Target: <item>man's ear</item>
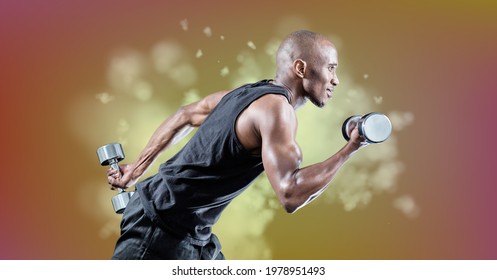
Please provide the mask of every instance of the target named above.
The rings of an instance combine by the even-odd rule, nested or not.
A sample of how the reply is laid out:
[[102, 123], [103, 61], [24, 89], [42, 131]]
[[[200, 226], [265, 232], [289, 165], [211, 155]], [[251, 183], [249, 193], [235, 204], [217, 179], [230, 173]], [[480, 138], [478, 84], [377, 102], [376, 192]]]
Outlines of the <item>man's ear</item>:
[[293, 66], [293, 70], [296, 75], [301, 78], [303, 78], [306, 70], [306, 62], [300, 59], [298, 59], [294, 61]]

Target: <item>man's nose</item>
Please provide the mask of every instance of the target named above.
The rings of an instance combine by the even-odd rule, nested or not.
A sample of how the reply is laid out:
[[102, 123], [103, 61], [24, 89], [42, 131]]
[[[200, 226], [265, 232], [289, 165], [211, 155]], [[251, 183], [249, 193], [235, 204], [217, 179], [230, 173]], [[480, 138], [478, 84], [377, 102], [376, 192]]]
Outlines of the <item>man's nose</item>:
[[338, 86], [339, 84], [339, 80], [337, 75], [336, 75], [332, 78], [331, 83], [333, 86]]

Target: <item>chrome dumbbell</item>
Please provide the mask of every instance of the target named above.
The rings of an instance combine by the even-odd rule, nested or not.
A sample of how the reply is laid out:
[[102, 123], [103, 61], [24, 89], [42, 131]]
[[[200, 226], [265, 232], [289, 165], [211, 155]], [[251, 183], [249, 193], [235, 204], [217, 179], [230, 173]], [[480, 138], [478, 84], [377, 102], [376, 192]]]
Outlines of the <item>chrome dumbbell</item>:
[[[102, 166], [110, 166], [115, 169], [119, 170], [118, 162], [119, 162], [125, 158], [123, 150], [121, 145], [117, 143], [112, 143], [103, 146], [97, 149], [97, 154], [99, 161]], [[118, 188], [118, 194], [112, 198], [112, 204], [115, 212], [119, 214], [123, 213], [130, 199], [134, 192], [127, 192], [120, 188]]]
[[383, 142], [388, 139], [391, 134], [392, 130], [392, 125], [389, 118], [385, 115], [381, 113], [373, 112], [363, 116], [357, 115], [351, 116], [345, 120], [342, 126], [342, 133], [344, 138], [348, 141], [350, 138], [349, 134], [353, 125], [356, 124], [358, 128], [359, 134], [364, 138], [367, 143], [379, 143]]

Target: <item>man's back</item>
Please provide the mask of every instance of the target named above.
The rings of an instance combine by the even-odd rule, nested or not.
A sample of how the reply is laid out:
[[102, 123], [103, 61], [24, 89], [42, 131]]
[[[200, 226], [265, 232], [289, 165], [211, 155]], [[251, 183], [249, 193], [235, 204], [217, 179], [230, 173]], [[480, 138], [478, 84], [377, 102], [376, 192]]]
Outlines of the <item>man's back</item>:
[[216, 222], [224, 208], [252, 182], [264, 169], [260, 155], [254, 155], [243, 146], [235, 130], [240, 127], [237, 121], [240, 115], [245, 113], [252, 103], [268, 94], [281, 95], [289, 107], [289, 95], [283, 87], [273, 85], [266, 80], [256, 83], [242, 86], [225, 95], [209, 115], [189, 142], [173, 157], [161, 166], [158, 174], [138, 184], [137, 188], [147, 213], [152, 219], [159, 219], [179, 234], [188, 234], [198, 240], [207, 240], [211, 233], [211, 227]]

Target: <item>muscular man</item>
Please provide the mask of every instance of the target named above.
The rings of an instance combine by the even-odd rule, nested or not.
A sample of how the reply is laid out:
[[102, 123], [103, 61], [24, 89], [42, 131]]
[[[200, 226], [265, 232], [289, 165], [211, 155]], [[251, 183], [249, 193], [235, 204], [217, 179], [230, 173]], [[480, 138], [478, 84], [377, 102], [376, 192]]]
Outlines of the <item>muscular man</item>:
[[126, 188], [135, 184], [160, 153], [193, 128], [199, 128], [190, 141], [173, 157], [161, 165], [157, 174], [137, 184], [136, 191], [125, 210], [121, 226], [121, 235], [117, 242], [113, 259], [224, 259], [218, 239], [210, 230], [228, 204], [247, 187], [260, 174], [264, 171], [282, 206], [289, 213], [293, 213], [313, 200], [323, 192], [341, 167], [351, 155], [363, 146], [363, 142], [356, 128], [351, 132], [351, 138], [345, 146], [325, 161], [301, 168], [302, 153], [296, 141], [297, 120], [295, 110], [309, 101], [321, 108], [331, 99], [335, 88], [339, 83], [336, 71], [338, 64], [336, 47], [322, 35], [308, 31], [298, 31], [287, 36], [279, 47], [276, 58], [277, 72], [274, 80], [266, 80], [242, 86], [229, 92], [214, 93], [197, 102], [182, 107], [163, 122], [134, 162], [120, 167], [122, 175], [112, 169], [108, 169], [108, 181], [112, 188]]

